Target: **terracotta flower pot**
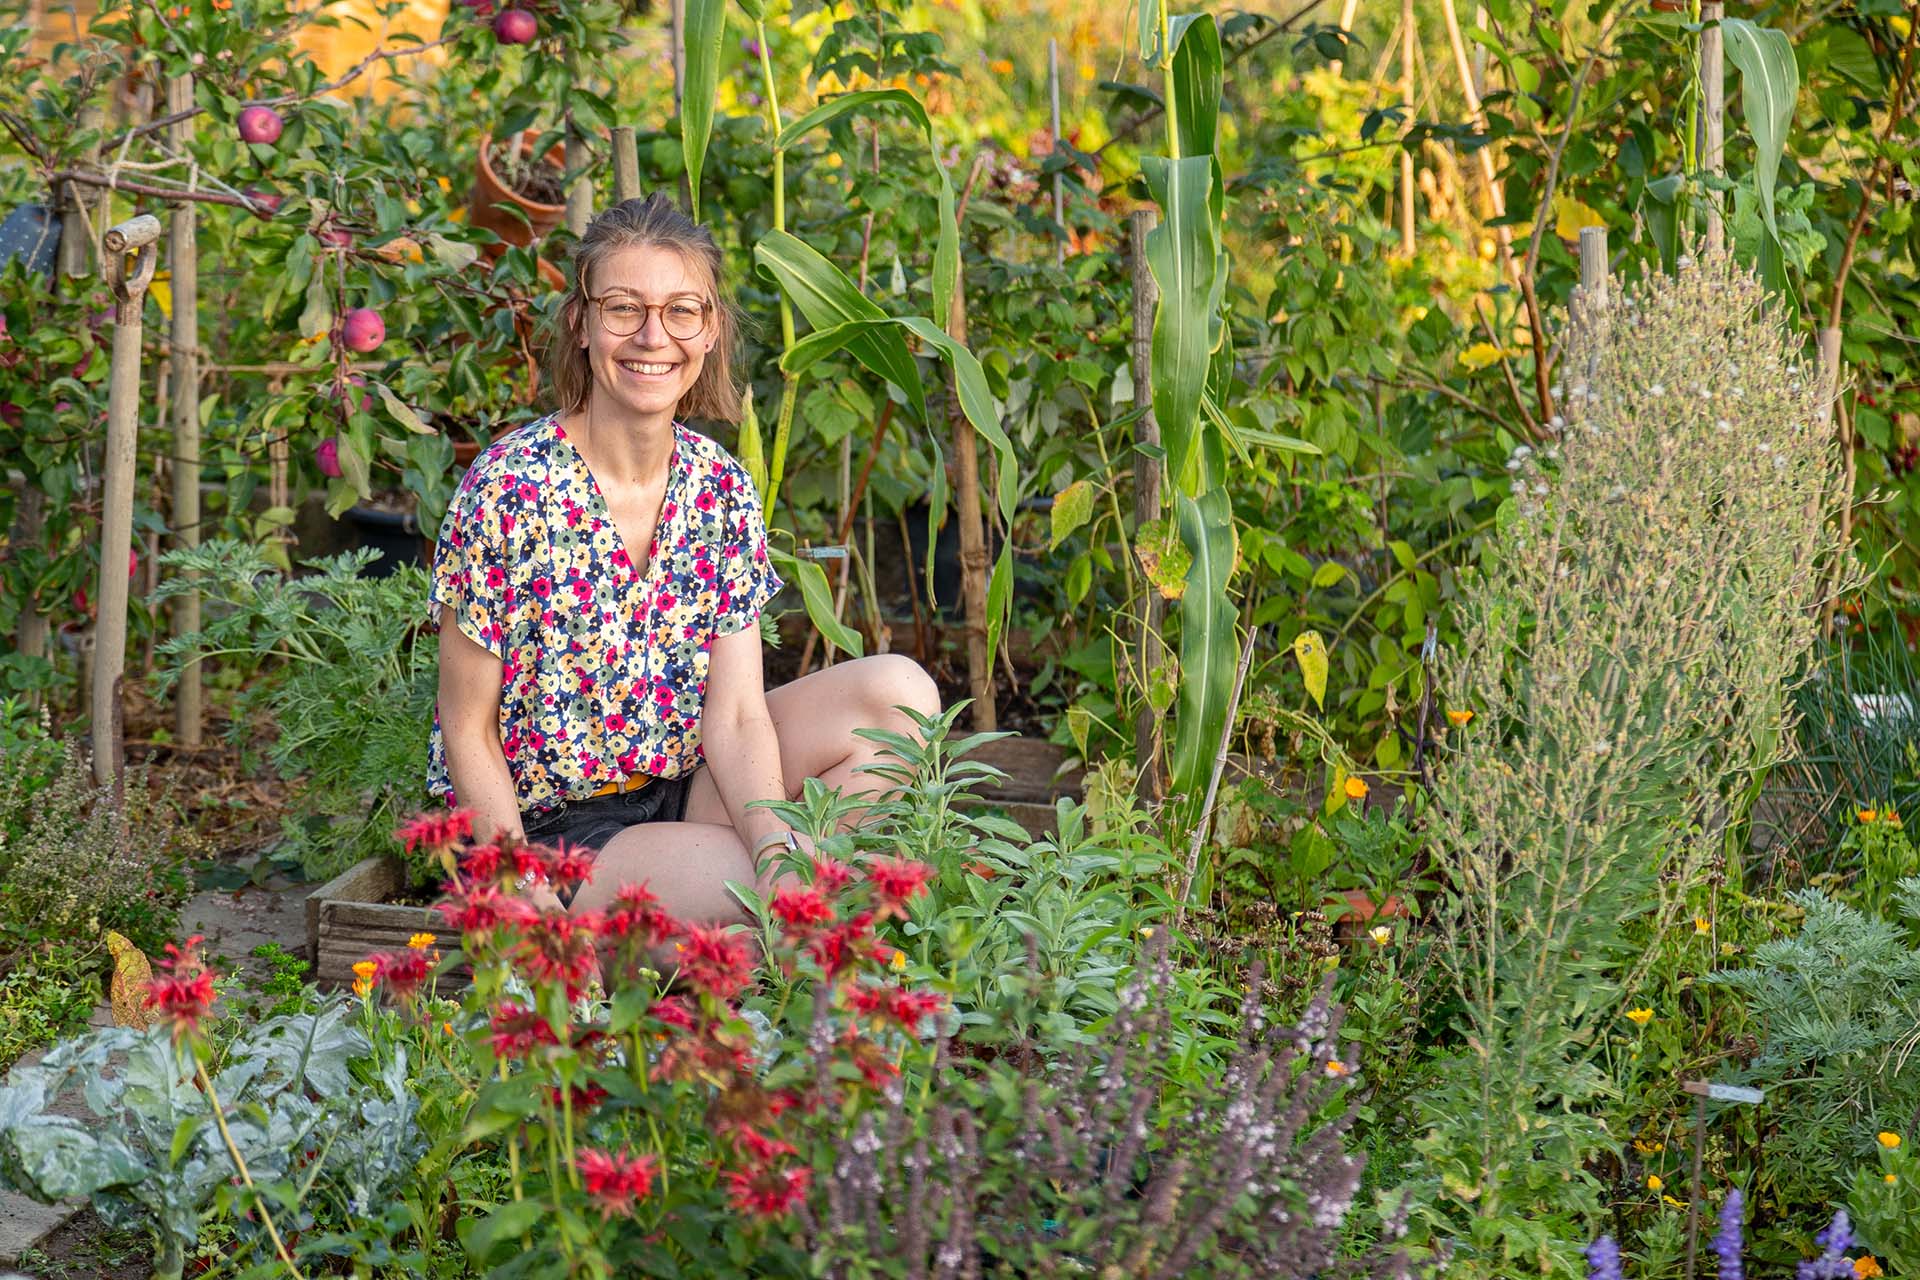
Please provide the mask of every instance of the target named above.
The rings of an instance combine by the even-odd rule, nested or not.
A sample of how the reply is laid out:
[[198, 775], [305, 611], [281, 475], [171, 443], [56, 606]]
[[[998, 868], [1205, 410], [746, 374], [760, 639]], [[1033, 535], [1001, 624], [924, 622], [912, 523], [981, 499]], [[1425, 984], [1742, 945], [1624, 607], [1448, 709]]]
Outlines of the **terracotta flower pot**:
[[[492, 165], [493, 136], [488, 134], [482, 137], [479, 149], [475, 184], [469, 200], [468, 221], [470, 226], [491, 231], [507, 244], [524, 247], [545, 236], [564, 220], [565, 203], [541, 203], [507, 187]], [[564, 149], [557, 144], [547, 152], [544, 164], [564, 172]], [[526, 217], [528, 225], [494, 207], [499, 204], [515, 205]], [[528, 132], [521, 135], [519, 141], [523, 158], [530, 154], [535, 136]], [[497, 256], [502, 246], [488, 246], [489, 255]]]
[[1377, 908], [1368, 892], [1361, 890], [1354, 890], [1341, 893], [1348, 908], [1339, 918], [1336, 924], [1337, 939], [1344, 945], [1355, 945], [1367, 938], [1371, 928], [1389, 920], [1409, 918], [1409, 910], [1399, 896], [1390, 896]]

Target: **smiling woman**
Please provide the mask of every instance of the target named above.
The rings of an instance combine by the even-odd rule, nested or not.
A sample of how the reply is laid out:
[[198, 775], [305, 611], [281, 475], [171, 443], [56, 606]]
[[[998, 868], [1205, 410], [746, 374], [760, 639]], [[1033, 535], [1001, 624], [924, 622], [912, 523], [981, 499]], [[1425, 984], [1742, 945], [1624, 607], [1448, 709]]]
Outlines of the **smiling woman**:
[[[476, 828], [594, 851], [596, 875], [566, 906], [585, 910], [609, 901], [622, 884], [647, 881], [673, 915], [696, 922], [741, 919], [727, 881], [769, 889], [777, 873], [762, 857], [776, 843], [804, 849], [808, 841], [755, 801], [795, 797], [809, 776], [854, 795], [871, 790], [861, 768], [879, 753], [856, 729], [914, 730], [902, 706], [927, 716], [939, 710], [935, 684], [912, 660], [890, 654], [837, 665], [770, 692], [764, 688], [758, 615], [782, 584], [768, 562], [766, 527], [752, 482], [737, 460], [680, 418], [736, 419], [740, 402], [730, 365], [737, 324], [711, 235], [659, 195], [614, 205], [596, 218], [577, 246], [573, 287], [558, 310], [548, 357], [557, 411], [498, 440], [468, 470], [443, 525], [434, 560], [432, 606], [441, 633], [439, 698], [428, 767], [430, 790], [477, 813]], [[546, 884], [525, 885], [537, 906], [557, 901]]]

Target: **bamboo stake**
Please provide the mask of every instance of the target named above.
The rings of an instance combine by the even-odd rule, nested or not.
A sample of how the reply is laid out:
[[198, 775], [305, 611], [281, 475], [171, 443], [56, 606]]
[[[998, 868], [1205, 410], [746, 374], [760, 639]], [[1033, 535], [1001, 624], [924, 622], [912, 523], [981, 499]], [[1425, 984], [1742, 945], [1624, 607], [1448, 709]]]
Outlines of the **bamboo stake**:
[[[1851, 421], [1839, 411], [1838, 400], [1840, 387], [1841, 329], [1829, 325], [1818, 332], [1817, 340], [1821, 414], [1820, 424], [1824, 430], [1838, 422], [1837, 433], [1842, 455], [1844, 501], [1841, 514], [1841, 546], [1844, 552], [1835, 565], [1835, 588], [1842, 581], [1849, 561], [1857, 462]], [[1829, 590], [1824, 610], [1823, 629], [1828, 636], [1832, 634], [1838, 592]]]
[[588, 169], [590, 155], [586, 140], [576, 134], [570, 119], [566, 141], [565, 162], [568, 171], [578, 174], [569, 190], [566, 205], [565, 223], [568, 229], [576, 238], [584, 235], [593, 213], [594, 185]]
[[[965, 608], [968, 667], [974, 731], [991, 732], [997, 728], [994, 679], [988, 648], [987, 597], [989, 558], [985, 542], [975, 430], [960, 408], [956, 374], [949, 399], [949, 416], [952, 433], [955, 500], [954, 512], [959, 522], [962, 591]], [[958, 271], [949, 311], [947, 333], [963, 347], [967, 340], [967, 322], [962, 262]]]
[[[1485, 119], [1477, 77], [1469, 60], [1453, 0], [1441, 0], [1443, 15], [1457, 71], [1461, 80], [1470, 120], [1478, 128], [1485, 128]], [[1483, 198], [1483, 220], [1491, 222], [1503, 220], [1506, 212], [1503, 192], [1498, 184], [1495, 161], [1489, 144], [1475, 149], [1475, 158], [1480, 173]], [[1518, 268], [1513, 256], [1511, 229], [1504, 224], [1494, 228], [1499, 257], [1507, 274], [1518, 277]]]
[[[1058, 163], [1061, 129], [1060, 90], [1057, 39], [1048, 38], [1048, 89], [1050, 101], [1050, 144], [1052, 153]], [[1067, 231], [1065, 221], [1063, 171], [1055, 171], [1052, 184], [1054, 219], [1060, 236], [1055, 245], [1056, 268], [1064, 265]]]
[[[1415, 168], [1412, 152], [1403, 146], [1400, 156], [1400, 226], [1402, 255], [1411, 259], [1416, 252], [1414, 224]], [[1402, 103], [1409, 112], [1414, 109], [1414, 72], [1416, 21], [1412, 0], [1402, 0], [1400, 90]]]
[[[62, 209], [62, 230], [60, 246], [60, 274], [67, 278], [82, 278], [92, 273], [93, 239], [90, 220], [77, 182], [68, 181], [63, 184]], [[82, 109], [79, 115], [78, 127], [83, 132], [99, 129], [103, 117], [97, 107], [89, 106]], [[97, 161], [100, 146], [96, 143], [88, 148], [84, 160], [89, 165]]]
[[[92, 664], [90, 729], [95, 783], [118, 786], [124, 763], [122, 685], [125, 664], [130, 582], [127, 567], [131, 546], [140, 384], [140, 366], [144, 295], [154, 275], [161, 224], [153, 215], [140, 215], [108, 230], [103, 238], [105, 279], [116, 298], [105, 465], [95, 643]], [[129, 253], [135, 254], [131, 270], [126, 262]]]
[[[1338, 25], [1342, 32], [1351, 33], [1357, 9], [1358, 0], [1344, 0]], [[1337, 77], [1343, 74], [1344, 59], [1335, 59], [1330, 62], [1330, 70]]]
[[641, 195], [635, 133], [633, 126], [617, 126], [611, 131], [614, 157], [615, 198], [617, 202], [637, 198]]
[[[1717, 0], [1703, 0], [1701, 11], [1703, 25], [1700, 38], [1700, 56], [1704, 118], [1703, 168], [1715, 176], [1724, 174], [1724, 37], [1720, 24], [1724, 5]], [[1725, 229], [1722, 193], [1709, 192], [1706, 211], [1706, 249], [1716, 255], [1725, 248]]]
[[[1129, 217], [1133, 295], [1130, 357], [1136, 407], [1144, 411], [1136, 421], [1135, 438], [1138, 445], [1159, 446], [1161, 433], [1152, 408], [1151, 350], [1153, 320], [1160, 296], [1146, 254], [1146, 239], [1157, 223], [1157, 212], [1149, 208], [1134, 210]], [[1137, 771], [1136, 794], [1144, 804], [1158, 804], [1166, 794], [1161, 767], [1161, 720], [1145, 697], [1145, 683], [1166, 664], [1161, 632], [1164, 604], [1156, 587], [1146, 582], [1140, 604], [1138, 657], [1143, 684], [1141, 704], [1135, 716], [1134, 741]], [[1134, 465], [1134, 512], [1137, 529], [1161, 516], [1162, 463], [1143, 452], [1137, 452]]]
[[[45, 514], [45, 494], [39, 487], [30, 482], [21, 493], [10, 535], [10, 545], [14, 547], [39, 546], [43, 534]], [[23, 657], [33, 659], [46, 658], [49, 635], [47, 616], [40, 611], [37, 596], [30, 594], [21, 602], [16, 631], [16, 651]], [[28, 692], [28, 706], [38, 709], [42, 690], [36, 685]]]
[[[170, 343], [171, 417], [173, 442], [171, 522], [174, 546], [184, 549], [198, 546], [201, 520], [200, 491], [201, 451], [199, 407], [201, 380], [199, 361], [197, 211], [193, 202], [181, 202], [171, 212], [168, 258], [172, 298]], [[197, 661], [183, 669], [175, 693], [175, 739], [183, 748], [198, 748], [202, 742], [203, 698], [202, 669]], [[198, 630], [201, 624], [201, 598], [196, 591], [176, 597], [172, 604], [170, 633], [176, 638]], [[192, 75], [170, 77], [167, 87], [169, 113], [183, 113], [195, 103]], [[189, 116], [169, 127], [170, 143], [180, 155], [190, 151], [194, 126]], [[191, 184], [198, 171], [189, 171]]]

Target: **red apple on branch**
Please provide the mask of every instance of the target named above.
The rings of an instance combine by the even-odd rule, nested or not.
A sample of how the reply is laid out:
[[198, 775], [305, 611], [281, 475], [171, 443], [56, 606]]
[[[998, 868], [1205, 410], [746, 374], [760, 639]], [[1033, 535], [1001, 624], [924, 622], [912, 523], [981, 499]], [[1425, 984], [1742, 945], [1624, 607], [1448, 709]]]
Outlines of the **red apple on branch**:
[[338, 457], [339, 442], [337, 437], [329, 436], [320, 441], [315, 451], [315, 460], [318, 470], [327, 478], [340, 478], [343, 473]]
[[341, 323], [340, 342], [350, 350], [364, 355], [375, 350], [386, 340], [384, 323], [378, 312], [370, 308], [357, 308], [346, 313]]
[[532, 43], [538, 33], [538, 24], [533, 14], [521, 9], [507, 9], [498, 14], [492, 24], [493, 30], [499, 43], [512, 45]]
[[282, 136], [283, 122], [279, 114], [270, 107], [253, 105], [243, 109], [238, 116], [238, 130], [243, 141], [260, 145], [272, 145]]

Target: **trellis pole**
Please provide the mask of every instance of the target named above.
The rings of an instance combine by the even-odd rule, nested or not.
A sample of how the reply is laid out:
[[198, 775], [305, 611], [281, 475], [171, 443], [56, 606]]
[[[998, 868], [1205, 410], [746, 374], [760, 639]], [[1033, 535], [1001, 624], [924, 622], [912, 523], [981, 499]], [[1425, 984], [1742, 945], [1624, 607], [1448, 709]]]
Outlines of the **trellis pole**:
[[[1149, 266], [1145, 241], [1157, 222], [1157, 213], [1151, 208], [1134, 210], [1129, 217], [1133, 301], [1130, 353], [1135, 408], [1142, 411], [1134, 426], [1137, 446], [1160, 446], [1160, 429], [1152, 408], [1151, 350], [1153, 320], [1160, 296]], [[1137, 770], [1136, 793], [1143, 803], [1157, 804], [1165, 795], [1160, 767], [1161, 721], [1145, 695], [1150, 680], [1166, 664], [1161, 632], [1164, 605], [1156, 587], [1147, 582], [1140, 605], [1138, 658], [1142, 685], [1142, 703], [1135, 717], [1134, 735]], [[1161, 515], [1162, 463], [1143, 450], [1136, 450], [1134, 499], [1136, 531]]]
[[[1702, 27], [1699, 49], [1704, 113], [1702, 166], [1707, 173], [1717, 176], [1724, 173], [1724, 36], [1720, 24], [1724, 6], [1717, 0], [1703, 0], [1701, 9]], [[1709, 192], [1706, 202], [1706, 246], [1709, 253], [1716, 254], [1725, 249], [1725, 229], [1722, 192]]]
[[[1050, 101], [1050, 141], [1055, 164], [1059, 163], [1061, 130], [1060, 88], [1057, 39], [1048, 38], [1048, 89]], [[1056, 240], [1055, 250], [1056, 268], [1064, 265], [1067, 229], [1065, 221], [1063, 171], [1056, 170], [1052, 183], [1054, 220], [1060, 232], [1060, 239]]]
[[127, 570], [131, 543], [140, 383], [140, 366], [144, 296], [154, 274], [161, 223], [152, 215], [140, 215], [109, 229], [103, 237], [103, 273], [115, 299], [115, 322], [110, 379], [96, 622], [91, 684], [91, 740], [95, 783], [118, 786], [124, 763], [122, 684], [125, 665], [130, 582]]
[[569, 231], [576, 237], [583, 236], [592, 217], [594, 185], [586, 169], [589, 157], [589, 150], [585, 139], [580, 137], [569, 118], [565, 149], [565, 163], [568, 170], [578, 175], [568, 192], [566, 204], [565, 223]]
[[[1415, 254], [1415, 168], [1412, 152], [1403, 145], [1400, 157], [1400, 191], [1399, 214], [1402, 254], [1410, 260]], [[1416, 22], [1413, 0], [1402, 0], [1400, 90], [1403, 104], [1410, 113], [1414, 104], [1414, 74]]]
[[[1358, 0], [1344, 0], [1338, 24], [1341, 31], [1351, 33], [1357, 9]], [[1344, 59], [1334, 59], [1329, 63], [1332, 74], [1337, 77], [1343, 73]]]
[[[184, 550], [199, 544], [201, 447], [199, 405], [201, 383], [198, 352], [196, 204], [181, 200], [171, 212], [168, 256], [172, 304], [170, 343], [171, 419], [173, 441], [171, 518], [174, 545]], [[203, 710], [202, 670], [197, 660], [184, 667], [175, 690], [175, 737], [180, 746], [191, 749], [201, 746]], [[171, 635], [178, 637], [200, 630], [201, 598], [195, 591], [174, 598], [171, 611]], [[189, 74], [169, 78], [166, 104], [169, 114], [186, 114], [194, 105], [194, 78]], [[193, 120], [187, 116], [169, 126], [170, 141], [177, 154], [187, 154], [192, 144]]]
[[[93, 226], [77, 183], [67, 181], [64, 185], [61, 202], [62, 226], [59, 255], [60, 273], [65, 278], [80, 278], [91, 274], [93, 253]], [[81, 108], [77, 126], [83, 133], [101, 128], [103, 116], [98, 107], [89, 106]], [[98, 157], [99, 145], [97, 141], [89, 146], [84, 157], [85, 167], [91, 167]]]
[[640, 194], [640, 184], [635, 133], [633, 126], [616, 126], [612, 131], [612, 145], [614, 164], [615, 202], [638, 198]]

